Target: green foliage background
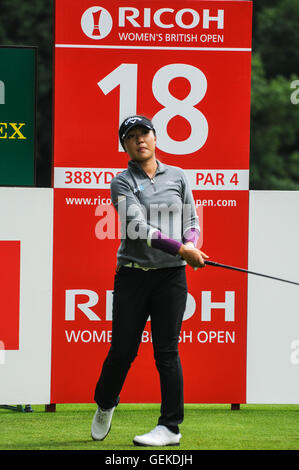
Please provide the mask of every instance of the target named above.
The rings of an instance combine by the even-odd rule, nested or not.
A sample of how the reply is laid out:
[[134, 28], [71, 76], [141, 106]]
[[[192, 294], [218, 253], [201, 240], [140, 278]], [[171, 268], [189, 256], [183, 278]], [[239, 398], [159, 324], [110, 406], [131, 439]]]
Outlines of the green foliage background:
[[[291, 87], [292, 82], [299, 79], [299, 9], [298, 0], [254, 0], [253, 29], [252, 84], [251, 125], [251, 157], [250, 189], [279, 190], [299, 190], [299, 105], [291, 103], [291, 94], [295, 91]], [[53, 25], [53, 0], [0, 0], [0, 45], [19, 45], [38, 46], [38, 115], [37, 186], [50, 186], [51, 182], [52, 116], [52, 69]]]
[[299, 190], [299, 106], [291, 103], [291, 94], [295, 91], [291, 86], [293, 81], [298, 80], [299, 74], [299, 7], [298, 0], [259, 0], [254, 2], [253, 52], [252, 65], [251, 137], [251, 170], [250, 189], [283, 190]]

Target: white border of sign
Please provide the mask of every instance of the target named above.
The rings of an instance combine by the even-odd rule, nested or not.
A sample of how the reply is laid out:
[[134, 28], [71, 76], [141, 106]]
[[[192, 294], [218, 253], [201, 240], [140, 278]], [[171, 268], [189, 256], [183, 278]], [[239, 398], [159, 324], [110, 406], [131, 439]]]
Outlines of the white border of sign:
[[20, 280], [20, 299], [19, 350], [9, 351], [4, 351], [2, 346], [0, 366], [0, 404], [44, 404], [50, 402], [51, 354], [52, 295], [52, 262], [53, 240], [53, 190], [42, 188], [0, 188], [0, 240], [20, 240], [21, 247]]
[[[293, 404], [299, 403], [299, 290], [297, 286], [264, 278], [248, 275], [248, 319], [247, 342], [247, 403], [260, 403]], [[299, 256], [299, 192], [293, 191], [250, 191], [249, 232], [249, 269], [271, 275], [299, 282], [299, 270], [298, 266]]]

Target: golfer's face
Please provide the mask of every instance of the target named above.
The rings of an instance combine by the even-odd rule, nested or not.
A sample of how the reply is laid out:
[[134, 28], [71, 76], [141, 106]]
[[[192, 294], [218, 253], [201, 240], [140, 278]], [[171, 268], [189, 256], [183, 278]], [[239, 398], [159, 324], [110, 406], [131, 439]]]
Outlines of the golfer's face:
[[124, 144], [127, 151], [132, 160], [140, 161], [141, 162], [147, 160], [151, 158], [155, 155], [156, 137], [152, 130], [140, 126], [136, 126], [130, 130], [124, 140]]

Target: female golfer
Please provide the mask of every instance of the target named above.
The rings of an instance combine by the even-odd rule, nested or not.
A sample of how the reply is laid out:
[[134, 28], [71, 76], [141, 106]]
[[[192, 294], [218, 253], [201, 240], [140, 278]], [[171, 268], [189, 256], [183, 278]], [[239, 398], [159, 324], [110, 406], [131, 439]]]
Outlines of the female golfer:
[[127, 169], [113, 179], [111, 185], [111, 196], [113, 204], [120, 216], [122, 227], [122, 239], [117, 255], [117, 265], [114, 283], [112, 338], [110, 349], [103, 365], [100, 377], [96, 386], [94, 399], [98, 407], [93, 419], [91, 432], [93, 440], [103, 440], [110, 430], [113, 412], [119, 401], [119, 396], [131, 364], [137, 355], [143, 331], [150, 315], [151, 329], [155, 363], [160, 377], [161, 399], [161, 413], [156, 427], [147, 434], [133, 437], [134, 445], [152, 446], [179, 445], [181, 437], [178, 426], [183, 420], [184, 413], [182, 368], [178, 351], [178, 341], [187, 298], [187, 289], [185, 271], [186, 263], [195, 268], [204, 266], [204, 260], [209, 257], [195, 247], [199, 234], [198, 219], [196, 215], [194, 200], [183, 170], [177, 167], [167, 165], [157, 160], [155, 155], [156, 133], [151, 121], [143, 116], [132, 116], [122, 123], [119, 130], [120, 142], [130, 158]]

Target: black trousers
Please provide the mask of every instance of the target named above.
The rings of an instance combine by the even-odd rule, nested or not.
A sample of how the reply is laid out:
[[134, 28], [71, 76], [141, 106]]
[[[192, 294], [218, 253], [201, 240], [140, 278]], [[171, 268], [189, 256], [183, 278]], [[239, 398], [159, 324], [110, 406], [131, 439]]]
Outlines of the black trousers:
[[[178, 341], [187, 298], [187, 287], [185, 271], [185, 266], [171, 268], [167, 268], [145, 271], [141, 269], [122, 267], [115, 276], [114, 287], [112, 333], [112, 339], [109, 351], [103, 365], [100, 377], [96, 386], [94, 398], [97, 404], [105, 410], [116, 406], [119, 400], [119, 395], [130, 367], [137, 354], [143, 331], [150, 314], [151, 328], [155, 363], [160, 377], [161, 399], [161, 414], [157, 424], [175, 428], [183, 421], [184, 413], [183, 388], [183, 374], [178, 349]], [[138, 384], [142, 388], [142, 383]]]

